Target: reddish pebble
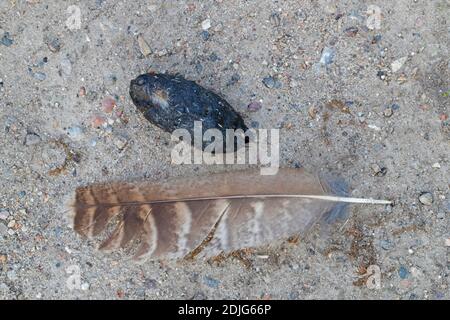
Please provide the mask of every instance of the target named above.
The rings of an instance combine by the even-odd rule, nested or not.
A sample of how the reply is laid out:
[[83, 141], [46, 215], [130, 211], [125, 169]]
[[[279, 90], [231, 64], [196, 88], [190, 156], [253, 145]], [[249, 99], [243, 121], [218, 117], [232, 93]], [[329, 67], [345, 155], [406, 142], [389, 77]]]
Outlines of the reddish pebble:
[[78, 97], [84, 97], [86, 95], [86, 91], [85, 87], [80, 87], [78, 94]]
[[123, 111], [122, 110], [118, 110], [117, 112], [116, 110], [116, 116], [119, 118], [123, 116]]
[[448, 119], [448, 115], [446, 114], [441, 114], [440, 117], [441, 122], [442, 121], [446, 121]]
[[247, 111], [255, 112], [261, 109], [262, 107], [262, 105], [258, 102], [253, 102], [249, 104], [247, 108], [249, 110]]
[[192, 12], [195, 11], [196, 7], [196, 5], [192, 3], [187, 5], [187, 10], [188, 12]]
[[102, 102], [102, 107], [103, 111], [107, 113], [111, 113], [116, 105], [116, 104], [115, 100], [111, 97], [106, 97]]
[[123, 295], [125, 295], [123, 290], [122, 289], [118, 289], [116, 292], [117, 297], [121, 299], [125, 296]]
[[106, 122], [105, 118], [104, 118], [100, 116], [95, 116], [92, 120], [91, 124], [93, 128], [98, 128], [102, 127], [105, 122]]

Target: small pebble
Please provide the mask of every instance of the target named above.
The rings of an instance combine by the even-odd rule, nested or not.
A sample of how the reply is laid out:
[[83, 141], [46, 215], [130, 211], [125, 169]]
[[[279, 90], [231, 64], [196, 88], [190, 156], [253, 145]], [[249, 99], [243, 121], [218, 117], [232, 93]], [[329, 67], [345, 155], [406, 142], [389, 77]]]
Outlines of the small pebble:
[[127, 146], [128, 142], [128, 141], [125, 137], [121, 136], [116, 136], [114, 140], [114, 143], [117, 148], [121, 151]]
[[260, 127], [260, 123], [257, 121], [251, 121], [250, 126], [252, 127], [250, 128], [254, 128], [256, 129]]
[[207, 300], [207, 296], [202, 292], [196, 292], [191, 299], [192, 300]]
[[218, 288], [220, 281], [210, 277], [206, 276], [204, 278], [204, 283], [208, 286], [212, 288]]
[[356, 36], [356, 35], [358, 32], [358, 28], [354, 26], [350, 27], [349, 27], [344, 30], [344, 32], [347, 36], [352, 37]]
[[6, 209], [0, 209], [0, 220], [5, 220], [7, 219], [9, 215], [9, 211]]
[[8, 280], [12, 281], [16, 281], [18, 278], [18, 277], [15, 271], [13, 270], [8, 271], [6, 274], [6, 278], [7, 276]]
[[300, 297], [299, 293], [295, 291], [294, 292], [290, 292], [289, 295], [289, 300], [298, 300]]
[[334, 49], [327, 47], [325, 47], [322, 52], [321, 58], [320, 59], [320, 63], [323, 65], [328, 65], [334, 62], [336, 53]]
[[142, 35], [138, 35], [137, 38], [137, 40], [141, 54], [145, 57], [146, 57], [152, 53], [152, 52], [148, 44], [145, 39], [144, 39]]
[[35, 133], [28, 133], [25, 138], [25, 142], [24, 144], [28, 146], [34, 145], [39, 143], [41, 140], [40, 136]]
[[67, 129], [67, 133], [70, 138], [75, 141], [76, 141], [80, 140], [83, 134], [83, 130], [81, 127], [77, 126], [72, 126]]
[[393, 115], [393, 111], [391, 107], [387, 107], [383, 112], [383, 115], [386, 117], [391, 117]]
[[446, 247], [450, 247], [450, 238], [446, 238], [448, 239], [445, 239], [445, 245]]
[[401, 266], [398, 271], [398, 273], [401, 279], [406, 279], [409, 275], [409, 271], [403, 266]]
[[69, 76], [71, 74], [72, 70], [72, 64], [70, 60], [66, 57], [62, 59], [60, 63], [61, 70], [64, 75]]
[[2, 223], [0, 223], [0, 236], [4, 236], [8, 234], [8, 228]]
[[445, 212], [441, 211], [440, 210], [437, 214], [437, 218], [440, 219], [444, 219], [445, 217]]
[[206, 31], [207, 30], [211, 27], [211, 21], [210, 19], [206, 19], [202, 21], [201, 25], [202, 29]]
[[79, 97], [85, 97], [86, 95], [86, 88], [83, 86], [81, 87], [80, 88], [77, 95]]
[[154, 279], [145, 279], [144, 284], [145, 288], [148, 289], [153, 289], [157, 288], [157, 281]]
[[377, 75], [381, 80], [385, 80], [387, 75], [385, 71], [380, 71], [382, 70], [378, 71], [377, 70]]
[[433, 164], [432, 167], [433, 168], [437, 168], [437, 169], [441, 168], [441, 167], [440, 163], [437, 162]]
[[392, 104], [391, 109], [395, 111], [400, 109], [400, 105], [396, 104]]
[[374, 44], [378, 43], [381, 39], [383, 37], [379, 34], [377, 35], [375, 35], [372, 39], [371, 43]]
[[106, 119], [100, 116], [94, 116], [92, 120], [91, 124], [93, 128], [99, 128], [103, 126], [106, 122]]
[[262, 81], [264, 85], [268, 88], [272, 89], [279, 89], [282, 87], [282, 83], [277, 79], [271, 76], [267, 77], [265, 77]]
[[219, 60], [219, 58], [216, 53], [211, 53], [209, 57], [208, 58], [210, 61], [215, 62]]
[[262, 107], [261, 103], [254, 101], [256, 102], [251, 102], [247, 107], [248, 111], [253, 112], [255, 112], [261, 109]]
[[44, 81], [46, 78], [46, 74], [42, 72], [35, 72], [37, 73], [33, 73], [33, 77], [38, 80], [40, 81]]
[[207, 31], [205, 30], [200, 33], [200, 34], [203, 40], [205, 41], [209, 40], [210, 36], [210, 33]]
[[13, 44], [13, 40], [11, 38], [9, 33], [7, 32], [6, 31], [1, 39], [1, 43], [6, 46], [8, 47], [12, 45]]
[[309, 115], [311, 119], [315, 119], [318, 112], [316, 108], [312, 106], [308, 109], [308, 115]]
[[376, 175], [381, 171], [381, 167], [377, 164], [373, 164], [372, 166], [371, 164], [371, 168], [374, 174], [375, 175]]
[[415, 278], [420, 278], [422, 275], [423, 274], [421, 270], [415, 267], [412, 267], [410, 271], [411, 271], [411, 275]]
[[114, 99], [111, 97], [107, 97], [103, 99], [102, 104], [102, 110], [107, 113], [111, 113], [116, 105], [115, 99]]
[[405, 62], [407, 61], [408, 57], [403, 57], [396, 60], [391, 63], [391, 69], [393, 73], [394, 73], [400, 70]]
[[388, 204], [384, 206], [386, 207], [384, 208], [386, 213], [392, 213], [393, 209], [393, 205], [392, 204]]
[[59, 39], [57, 38], [53, 38], [47, 42], [47, 45], [50, 51], [54, 53], [60, 51], [61, 47], [61, 44]]
[[236, 73], [234, 74], [233, 74], [230, 80], [227, 84], [227, 86], [230, 86], [236, 84], [240, 79], [240, 75]]
[[428, 192], [424, 192], [419, 196], [419, 200], [422, 204], [427, 206], [431, 206], [433, 202], [433, 196], [432, 194]]
[[291, 80], [289, 84], [290, 88], [294, 88], [298, 87], [298, 82], [294, 80]]
[[200, 74], [201, 72], [202, 74], [203, 69], [203, 65], [199, 62], [198, 61], [195, 65], [195, 71]]
[[387, 168], [385, 167], [381, 167], [379, 171], [376, 174], [377, 177], [381, 177], [385, 176], [387, 172]]
[[382, 249], [387, 250], [391, 250], [394, 246], [392, 242], [388, 240], [381, 240], [380, 244], [382, 248]]
[[445, 210], [449, 213], [450, 213], [450, 199], [447, 199], [449, 200], [445, 201], [443, 205]]

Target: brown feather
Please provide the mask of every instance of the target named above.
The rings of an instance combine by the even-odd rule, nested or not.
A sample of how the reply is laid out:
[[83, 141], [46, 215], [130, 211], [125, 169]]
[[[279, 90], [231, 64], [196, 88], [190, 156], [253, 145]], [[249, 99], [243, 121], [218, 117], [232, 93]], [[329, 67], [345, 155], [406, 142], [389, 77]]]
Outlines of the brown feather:
[[75, 199], [72, 205], [75, 231], [83, 236], [92, 237], [99, 235], [115, 217], [119, 220], [115, 229], [100, 246], [100, 249], [111, 250], [127, 246], [132, 240], [139, 240], [140, 244], [135, 255], [135, 259], [142, 260], [149, 258], [180, 258], [189, 254], [196, 255], [200, 253], [206, 257], [243, 248], [260, 246], [273, 240], [304, 234], [319, 220], [332, 218], [344, 210], [345, 203], [339, 202], [340, 198], [323, 200], [315, 197], [326, 196], [345, 196], [345, 189], [342, 183], [331, 179], [326, 179], [307, 173], [302, 169], [280, 169], [276, 175], [268, 176], [260, 175], [259, 170], [252, 170], [223, 173], [202, 177], [197, 177], [159, 182], [140, 182], [132, 183], [124, 182], [92, 185], [78, 188], [75, 193]]

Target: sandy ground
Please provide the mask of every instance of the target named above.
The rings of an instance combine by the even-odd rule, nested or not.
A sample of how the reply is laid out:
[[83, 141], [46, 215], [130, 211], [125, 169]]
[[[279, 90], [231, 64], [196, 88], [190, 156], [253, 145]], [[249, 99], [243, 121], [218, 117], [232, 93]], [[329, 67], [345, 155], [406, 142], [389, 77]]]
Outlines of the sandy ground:
[[[86, 1], [0, 0], [0, 190], [0, 299], [59, 299], [63, 298], [144, 299], [186, 298], [191, 299], [304, 299], [315, 298], [348, 299], [449, 299], [450, 236], [449, 147], [450, 136], [449, 111], [449, 1], [340, 1], [338, 5], [330, 1], [209, 0], [205, 1]], [[154, 127], [139, 114], [128, 96], [129, 80], [147, 71], [178, 73], [223, 95], [252, 127], [280, 128], [281, 166], [303, 166], [313, 172], [330, 172], [344, 177], [352, 187], [354, 196], [394, 199], [395, 207], [353, 206], [348, 220], [324, 233], [318, 228], [296, 243], [286, 241], [218, 261], [158, 261], [137, 265], [129, 261], [129, 251], [107, 254], [96, 251], [96, 242], [81, 239], [65, 224], [63, 201], [76, 187], [88, 183], [139, 178], [158, 179], [174, 176], [190, 176], [237, 168], [233, 166], [170, 165], [171, 136]], [[113, 97], [118, 105], [109, 113], [101, 107], [104, 97]], [[261, 110], [248, 111], [249, 102], [261, 102]], [[272, 75], [276, 85], [268, 88], [262, 80]], [[366, 13], [371, 4], [378, 7], [381, 15]], [[149, 46], [139, 45], [138, 34]], [[79, 27], [76, 18], [78, 9], [81, 17]]]

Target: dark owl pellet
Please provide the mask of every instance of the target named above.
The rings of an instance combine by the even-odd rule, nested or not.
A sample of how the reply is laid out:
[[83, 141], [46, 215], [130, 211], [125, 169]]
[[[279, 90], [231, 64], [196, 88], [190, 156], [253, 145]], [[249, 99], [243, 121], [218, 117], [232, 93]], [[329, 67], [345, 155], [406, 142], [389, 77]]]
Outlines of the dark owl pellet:
[[[158, 127], [170, 133], [177, 129], [187, 129], [193, 138], [194, 136], [194, 121], [201, 121], [203, 134], [206, 130], [213, 128], [217, 129], [221, 131], [225, 140], [226, 129], [241, 129], [245, 132], [248, 129], [240, 115], [233, 109], [229, 103], [219, 96], [211, 91], [206, 89], [192, 81], [187, 80], [179, 75], [157, 74], [144, 74], [131, 81], [130, 86], [130, 95], [135, 105], [143, 114], [145, 118]], [[203, 148], [209, 143], [203, 143]]]

